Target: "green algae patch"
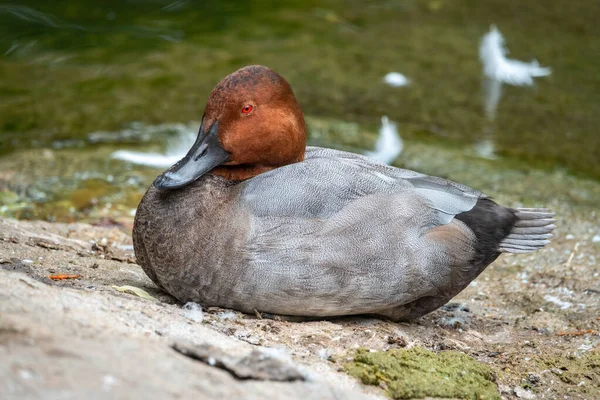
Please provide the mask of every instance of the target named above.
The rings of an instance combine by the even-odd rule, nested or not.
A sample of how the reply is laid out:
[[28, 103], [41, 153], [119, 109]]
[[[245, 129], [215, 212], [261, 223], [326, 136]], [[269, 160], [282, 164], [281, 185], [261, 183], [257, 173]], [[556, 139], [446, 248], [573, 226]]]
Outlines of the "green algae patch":
[[386, 389], [388, 395], [395, 399], [409, 399], [430, 397], [470, 399], [501, 399], [489, 367], [460, 352], [452, 351], [445, 351], [437, 353], [416, 347], [407, 350], [401, 349], [372, 352], [366, 349], [358, 349], [353, 360], [345, 364], [344, 368], [347, 373], [360, 379], [364, 384], [373, 385], [378, 385]]

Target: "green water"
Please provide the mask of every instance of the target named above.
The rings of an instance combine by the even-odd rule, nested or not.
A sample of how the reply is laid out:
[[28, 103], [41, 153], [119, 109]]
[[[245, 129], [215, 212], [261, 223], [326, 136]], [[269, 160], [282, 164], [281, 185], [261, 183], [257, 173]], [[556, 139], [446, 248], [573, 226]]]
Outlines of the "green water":
[[[360, 141], [341, 133], [322, 140], [313, 133], [313, 143], [358, 150], [372, 145], [381, 114], [398, 122], [401, 136], [415, 147], [461, 149], [461, 162], [468, 162], [473, 144], [485, 137], [494, 141], [498, 152], [497, 168], [543, 169], [552, 174], [573, 174], [593, 179], [600, 178], [600, 4], [596, 0], [528, 2], [514, 0], [302, 1], [102, 1], [67, 0], [58, 2], [32, 1], [0, 4], [0, 203], [2, 214], [25, 218], [76, 219], [98, 213], [128, 215], [157, 171], [125, 164], [108, 158], [112, 151], [123, 146], [161, 150], [169, 130], [145, 134], [143, 127], [166, 123], [186, 123], [200, 120], [208, 93], [223, 76], [246, 64], [264, 64], [278, 71], [291, 83], [307, 116], [352, 124], [364, 136]], [[485, 119], [482, 91], [482, 68], [478, 58], [479, 41], [493, 23], [503, 32], [512, 58], [528, 61], [534, 58], [553, 69], [551, 76], [537, 79], [533, 87], [506, 87], [494, 122]], [[383, 84], [382, 77], [390, 71], [402, 72], [413, 82], [407, 87], [393, 88]], [[134, 123], [145, 124], [130, 136], [121, 133]], [[100, 141], [91, 133], [112, 131]], [[396, 165], [408, 165], [401, 157]]]

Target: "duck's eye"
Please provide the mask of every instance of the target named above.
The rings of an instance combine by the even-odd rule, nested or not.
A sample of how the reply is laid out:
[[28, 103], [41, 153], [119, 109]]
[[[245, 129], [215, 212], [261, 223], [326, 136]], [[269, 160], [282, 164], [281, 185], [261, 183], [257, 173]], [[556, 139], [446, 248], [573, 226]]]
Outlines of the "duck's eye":
[[242, 113], [245, 114], [249, 114], [253, 112], [254, 106], [251, 104], [246, 104], [242, 109]]

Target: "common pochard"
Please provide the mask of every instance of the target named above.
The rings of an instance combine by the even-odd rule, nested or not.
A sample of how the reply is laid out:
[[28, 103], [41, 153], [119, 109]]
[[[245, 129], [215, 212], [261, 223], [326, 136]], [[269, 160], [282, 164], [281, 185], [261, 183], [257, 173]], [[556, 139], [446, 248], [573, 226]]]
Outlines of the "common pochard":
[[503, 252], [518, 253], [534, 252], [548, 244], [554, 228], [554, 214], [546, 209], [507, 208], [497, 204], [483, 193], [451, 181], [385, 165], [361, 155], [324, 148], [306, 147], [306, 126], [301, 109], [287, 80], [265, 66], [247, 66], [226, 77], [214, 88], [207, 102], [197, 139], [187, 155], [158, 177], [142, 199], [136, 213], [133, 236], [136, 257], [146, 274], [158, 285], [182, 302], [192, 301], [207, 306], [231, 308], [250, 313], [257, 311], [285, 315], [323, 317], [373, 313], [395, 320], [412, 319], [431, 312], [460, 292]]

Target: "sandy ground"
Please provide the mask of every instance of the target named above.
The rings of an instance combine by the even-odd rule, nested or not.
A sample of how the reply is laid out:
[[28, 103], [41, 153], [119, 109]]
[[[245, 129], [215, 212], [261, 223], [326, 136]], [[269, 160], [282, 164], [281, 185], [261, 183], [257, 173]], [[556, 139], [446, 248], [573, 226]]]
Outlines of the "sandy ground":
[[[158, 290], [134, 262], [130, 236], [117, 226], [102, 227], [83, 224], [57, 224], [0, 219], [0, 369], [0, 385], [4, 398], [86, 398], [93, 392], [99, 399], [165, 395], [178, 398], [201, 394], [216, 398], [376, 398], [384, 395], [380, 388], [363, 386], [343, 372], [343, 365], [358, 347], [381, 350], [402, 346], [422, 346], [436, 351], [454, 349], [465, 353], [493, 368], [500, 393], [506, 398], [551, 398], [592, 399], [598, 397], [599, 365], [583, 365], [580, 361], [591, 354], [598, 355], [600, 339], [600, 286], [598, 282], [600, 246], [589, 232], [597, 228], [597, 221], [570, 220], [549, 248], [536, 254], [521, 256], [504, 255], [448, 306], [411, 323], [397, 323], [365, 317], [299, 322], [270, 319], [218, 309], [204, 310], [202, 321], [167, 294]], [[276, 348], [262, 352], [291, 368], [297, 368], [306, 380], [283, 382], [236, 378], [230, 371], [185, 357], [170, 347], [181, 340], [196, 345], [209, 344], [237, 361], [253, 349]], [[147, 300], [112, 288], [127, 285], [142, 288], [157, 300]], [[48, 276], [71, 273], [82, 277], [54, 282]]]

